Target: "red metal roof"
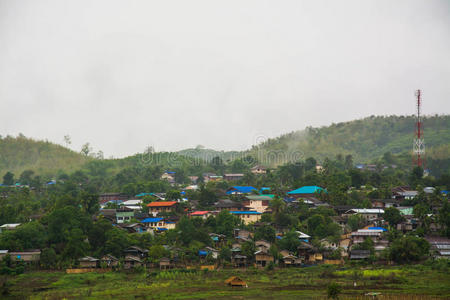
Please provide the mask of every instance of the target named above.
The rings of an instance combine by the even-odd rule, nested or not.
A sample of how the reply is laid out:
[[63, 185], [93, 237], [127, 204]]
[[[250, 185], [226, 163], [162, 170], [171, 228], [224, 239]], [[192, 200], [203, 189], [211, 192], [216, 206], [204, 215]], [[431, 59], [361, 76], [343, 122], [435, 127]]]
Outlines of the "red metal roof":
[[146, 205], [149, 207], [167, 207], [175, 205], [178, 202], [174, 201], [162, 201], [158, 202], [152, 202]]
[[210, 212], [208, 211], [196, 211], [192, 213], [191, 212], [191, 216], [199, 216], [204, 215]]

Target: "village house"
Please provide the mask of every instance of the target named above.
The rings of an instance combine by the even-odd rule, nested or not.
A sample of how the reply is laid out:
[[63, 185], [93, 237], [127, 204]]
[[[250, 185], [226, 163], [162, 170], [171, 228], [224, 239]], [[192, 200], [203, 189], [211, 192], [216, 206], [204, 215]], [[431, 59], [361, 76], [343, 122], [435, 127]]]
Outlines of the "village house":
[[161, 258], [159, 262], [159, 266], [160, 270], [164, 270], [173, 268], [174, 266], [170, 258], [164, 257], [162, 258]]
[[326, 193], [326, 190], [320, 187], [316, 186], [303, 186], [303, 187], [293, 190], [287, 193], [290, 197], [299, 198], [310, 197], [314, 197], [318, 194], [322, 193]]
[[352, 240], [348, 237], [347, 236], [349, 235], [343, 235], [342, 237], [341, 235], [341, 239], [339, 242], [339, 247], [341, 250], [341, 256], [344, 257], [348, 257], [348, 252], [350, 248]]
[[214, 242], [214, 246], [219, 248], [225, 244], [226, 240], [226, 235], [213, 233], [209, 233], [209, 235], [213, 241]]
[[229, 188], [226, 193], [228, 195], [235, 195], [246, 194], [250, 194], [255, 191], [255, 192], [259, 191], [257, 189], [251, 186], [233, 186]]
[[163, 213], [174, 212], [176, 208], [177, 202], [175, 201], [157, 201], [146, 204], [149, 209], [149, 214], [150, 214], [157, 217], [158, 213]]
[[31, 250], [17, 251], [9, 252], [10, 258], [14, 261], [22, 261], [28, 263], [38, 263], [40, 260], [41, 250], [37, 249], [33, 249]]
[[350, 255], [350, 259], [353, 260], [361, 260], [366, 259], [370, 257], [370, 251], [368, 250], [351, 250]]
[[109, 202], [113, 203], [118, 204], [126, 200], [127, 200], [128, 196], [124, 194], [120, 193], [105, 193], [99, 195], [99, 203], [101, 204], [105, 204]]
[[189, 214], [191, 215], [189, 216], [194, 217], [199, 217], [203, 219], [207, 219], [209, 216], [213, 215], [213, 213], [209, 211], [196, 211]]
[[169, 230], [171, 229], [175, 229], [176, 225], [176, 223], [171, 221], [166, 220], [165, 218], [157, 217], [153, 218], [152, 217], [142, 220], [141, 222], [146, 225], [147, 229], [151, 229], [161, 231]]
[[147, 257], [148, 251], [147, 249], [143, 249], [139, 247], [136, 246], [132, 246], [124, 250], [124, 254], [130, 256], [134, 256], [139, 258], [143, 258]]
[[103, 217], [113, 223], [117, 223], [116, 213], [116, 209], [102, 209], [99, 211], [99, 215]]
[[218, 182], [223, 180], [223, 176], [218, 175], [211, 173], [205, 173], [208, 174], [204, 176], [204, 182], [205, 184], [209, 182]]
[[399, 206], [399, 202], [397, 200], [393, 199], [373, 199], [372, 201], [371, 199], [372, 207], [373, 208], [381, 208], [381, 209], [393, 207], [397, 207]]
[[416, 229], [418, 225], [418, 219], [412, 216], [404, 216], [404, 220], [401, 222], [397, 224], [396, 229], [404, 233], [410, 232]]
[[305, 242], [309, 242], [309, 239], [312, 237], [300, 231], [296, 231], [296, 232], [298, 235], [299, 240]]
[[99, 266], [99, 259], [91, 257], [92, 256], [86, 256], [82, 258], [81, 258], [77, 261], [79, 261], [80, 268], [98, 268]]
[[215, 203], [214, 205], [218, 211], [226, 210], [231, 211], [239, 211], [250, 210], [242, 204], [242, 203], [230, 200], [231, 199], [222, 199]]
[[4, 224], [0, 226], [0, 233], [2, 233], [4, 231], [9, 230], [13, 230], [17, 228], [17, 227], [21, 225], [21, 223], [13, 223], [9, 224]]
[[142, 208], [141, 203], [142, 205], [142, 200], [138, 199], [134, 199], [132, 200], [128, 200], [121, 203], [118, 205], [122, 208], [125, 208], [135, 210], [141, 210]]
[[230, 213], [234, 215], [239, 217], [244, 223], [246, 225], [250, 224], [251, 223], [258, 222], [261, 218], [262, 213], [261, 212], [253, 211], [230, 211]]
[[126, 208], [121, 208], [116, 210], [116, 223], [119, 224], [120, 224], [132, 221], [131, 220], [134, 216], [134, 210]]
[[232, 255], [232, 263], [233, 267], [237, 268], [246, 267], [247, 263], [247, 257], [244, 255], [238, 254], [234, 254], [236, 255]]
[[103, 256], [100, 261], [101, 261], [101, 264], [106, 266], [107, 267], [114, 267], [118, 266], [119, 262], [119, 259], [114, 256], [110, 254], [107, 254]]
[[4, 259], [2, 258], [4, 257], [8, 254], [9, 250], [0, 250], [0, 260]]
[[435, 258], [445, 258], [450, 259], [450, 239], [442, 237], [427, 237], [425, 238], [430, 245], [430, 254]]
[[204, 251], [206, 251], [208, 255], [209, 253], [213, 259], [217, 259], [219, 255], [220, 251], [214, 248], [210, 247], [205, 247], [205, 249]]
[[287, 254], [289, 255], [282, 256], [281, 262], [283, 266], [287, 267], [296, 266], [300, 266], [302, 263], [301, 259], [296, 256], [292, 254]]
[[357, 230], [359, 231], [353, 232], [351, 233], [352, 241], [353, 244], [357, 244], [361, 243], [365, 241], [365, 239], [370, 238], [375, 242], [376, 242], [381, 238], [382, 234], [383, 231], [381, 230], [361, 229]]
[[146, 231], [144, 225], [143, 225], [139, 223], [121, 223], [123, 224], [118, 224], [118, 228], [119, 227], [125, 230], [129, 233], [142, 233]]
[[273, 264], [274, 260], [274, 257], [266, 250], [259, 250], [255, 252], [255, 266], [258, 267], [264, 267], [270, 263], [271, 261]]
[[174, 184], [175, 182], [175, 174], [176, 174], [175, 172], [167, 171], [165, 172], [161, 175], [161, 179], [163, 180], [167, 180], [169, 183]]
[[228, 174], [224, 174], [223, 179], [227, 181], [237, 181], [243, 178], [244, 176], [244, 174], [240, 173], [230, 173]]
[[404, 200], [410, 200], [412, 199], [418, 195], [418, 191], [412, 190], [408, 187], [397, 187], [392, 189], [392, 198], [400, 202]]
[[246, 207], [250, 210], [260, 212], [262, 213], [266, 211], [269, 207], [269, 203], [271, 199], [271, 197], [264, 195], [247, 195], [249, 196], [245, 196], [245, 198], [242, 203]]
[[267, 241], [263, 240], [257, 240], [259, 241], [255, 241], [255, 246], [257, 250], [269, 251], [270, 247], [271, 247], [271, 243]]
[[378, 219], [384, 214], [384, 210], [382, 209], [377, 208], [367, 209], [360, 209], [354, 208], [349, 210], [344, 214], [349, 215], [358, 214], [362, 216], [366, 221], [373, 221]]
[[335, 250], [339, 248], [339, 242], [336, 242], [331, 240], [327, 238], [325, 238], [320, 240], [321, 246], [327, 249], [331, 250]]
[[132, 269], [136, 267], [139, 267], [144, 266], [144, 263], [142, 259], [138, 257], [130, 255], [126, 255], [124, 259], [124, 265], [123, 263], [124, 269]]
[[254, 234], [250, 231], [245, 229], [235, 228], [234, 231], [234, 237], [236, 238], [251, 239], [253, 235]]
[[251, 172], [256, 175], [265, 174], [267, 173], [267, 169], [263, 166], [259, 165], [257, 165], [251, 168]]

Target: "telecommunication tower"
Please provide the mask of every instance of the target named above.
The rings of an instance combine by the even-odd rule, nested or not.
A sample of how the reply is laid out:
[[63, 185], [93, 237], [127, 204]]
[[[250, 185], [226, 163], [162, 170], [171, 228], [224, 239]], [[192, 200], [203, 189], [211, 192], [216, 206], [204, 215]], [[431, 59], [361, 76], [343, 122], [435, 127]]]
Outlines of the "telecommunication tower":
[[423, 126], [421, 118], [421, 104], [422, 100], [421, 98], [422, 94], [420, 89], [415, 92], [417, 104], [416, 102], [417, 110], [417, 118], [415, 127], [415, 136], [413, 146], [413, 153], [414, 165], [420, 167], [425, 168], [425, 147], [423, 131]]

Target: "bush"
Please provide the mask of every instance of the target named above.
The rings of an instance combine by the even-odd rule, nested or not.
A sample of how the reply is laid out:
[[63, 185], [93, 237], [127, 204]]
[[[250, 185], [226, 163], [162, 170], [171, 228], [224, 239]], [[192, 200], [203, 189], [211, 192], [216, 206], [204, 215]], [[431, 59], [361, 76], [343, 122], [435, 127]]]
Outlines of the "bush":
[[270, 261], [272, 262], [269, 262], [269, 263], [266, 267], [265, 269], [268, 271], [270, 271], [274, 270], [275, 265], [274, 262]]
[[327, 297], [333, 299], [338, 299], [341, 292], [342, 288], [338, 283], [334, 282], [333, 282], [329, 284], [327, 288]]

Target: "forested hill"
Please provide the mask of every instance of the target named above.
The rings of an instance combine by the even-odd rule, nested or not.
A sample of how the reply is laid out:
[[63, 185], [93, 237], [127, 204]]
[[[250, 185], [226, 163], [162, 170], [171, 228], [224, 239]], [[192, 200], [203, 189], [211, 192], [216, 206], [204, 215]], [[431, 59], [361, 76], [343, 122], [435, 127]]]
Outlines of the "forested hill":
[[[389, 152], [396, 154], [411, 152], [412, 150], [416, 120], [414, 116], [384, 116], [373, 117], [335, 124], [325, 127], [315, 128], [309, 127], [301, 131], [297, 131], [268, 140], [262, 144], [254, 146], [250, 151], [251, 155], [257, 157], [261, 160], [266, 160], [266, 165], [280, 164], [272, 159], [275, 155], [278, 159], [284, 155], [288, 157], [301, 157], [306, 158], [312, 156], [321, 161], [326, 157], [333, 158], [340, 154], [344, 155], [351, 154], [354, 162], [369, 162], [381, 157], [384, 153]], [[450, 115], [432, 116], [423, 118], [425, 140], [428, 156], [440, 159], [450, 158]]]
[[[354, 163], [366, 163], [377, 159], [387, 152], [395, 154], [404, 153], [411, 153], [414, 134], [415, 117], [390, 116], [388, 117], [369, 117], [364, 119], [341, 123], [319, 128], [309, 128], [287, 134], [268, 140], [262, 144], [254, 146], [250, 150], [242, 152], [232, 151], [227, 152], [205, 149], [200, 146], [196, 148], [183, 150], [176, 153], [158, 153], [151, 156], [140, 154], [121, 159], [101, 160], [101, 165], [117, 172], [125, 168], [139, 165], [143, 162], [147, 165], [159, 165], [163, 168], [185, 167], [186, 171], [194, 172], [192, 164], [186, 157], [209, 161], [216, 156], [221, 157], [223, 162], [227, 163], [236, 158], [240, 158], [250, 155], [260, 163], [267, 166], [276, 166], [291, 160], [297, 160], [312, 157], [316, 158], [319, 162], [326, 157], [334, 158], [339, 154], [343, 155], [352, 154]], [[99, 160], [90, 155], [86, 156], [56, 144], [45, 141], [37, 141], [21, 135], [17, 137], [0, 137], [0, 175], [4, 174], [9, 171], [17, 175], [26, 170], [33, 170], [36, 174], [54, 176], [60, 172], [69, 173], [87, 167], [92, 164], [99, 164]], [[434, 161], [434, 165], [439, 165], [446, 160], [445, 166], [450, 164], [450, 115], [427, 117], [423, 118], [427, 156], [430, 162]]]
[[43, 175], [48, 174], [55, 174], [60, 170], [66, 172], [70, 172], [81, 168], [90, 158], [80, 154], [62, 146], [46, 141], [37, 141], [20, 135], [17, 137], [6, 137], [0, 138], [0, 172], [1, 176], [9, 171], [15, 174], [19, 174], [25, 170], [32, 170], [36, 173]]

